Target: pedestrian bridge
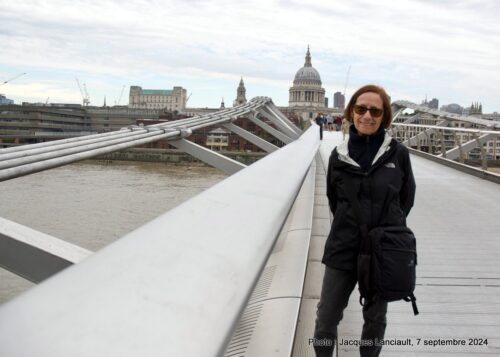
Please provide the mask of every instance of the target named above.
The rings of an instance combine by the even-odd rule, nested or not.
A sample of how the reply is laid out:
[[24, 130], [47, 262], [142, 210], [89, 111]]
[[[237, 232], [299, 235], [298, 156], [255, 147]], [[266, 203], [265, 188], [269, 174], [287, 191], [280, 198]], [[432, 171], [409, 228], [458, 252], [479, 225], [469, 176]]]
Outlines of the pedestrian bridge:
[[[322, 250], [332, 220], [326, 197], [325, 170], [330, 152], [343, 139], [341, 133], [325, 132], [324, 141], [319, 141], [318, 128], [314, 125], [299, 137], [297, 129], [264, 102], [248, 110], [280, 121], [275, 130], [294, 139], [280, 150], [269, 148], [272, 153], [247, 168], [230, 165], [233, 175], [208, 190], [132, 232], [100, 251], [93, 253], [0, 218], [0, 265], [40, 284], [0, 307], [0, 356], [256, 356], [314, 356], [309, 341], [312, 335], [323, 270], [321, 263]], [[500, 263], [495, 254], [500, 250], [498, 213], [500, 209], [499, 175], [491, 174], [442, 158], [412, 150], [412, 161], [417, 187], [416, 201], [408, 221], [417, 236], [419, 260], [416, 294], [421, 315], [414, 317], [409, 303], [400, 302], [390, 303], [384, 356], [415, 356], [498, 355], [500, 351]], [[345, 342], [339, 349], [339, 356], [356, 356], [362, 321], [358, 295], [355, 290], [339, 329], [339, 339]], [[12, 160], [5, 168], [12, 177], [40, 170], [36, 159], [18, 165]], [[183, 135], [161, 127], [152, 134], [169, 135], [180, 141]], [[25, 159], [25, 155], [3, 160]], [[52, 168], [60, 162], [51, 161]], [[44, 160], [58, 159], [55, 155]]]

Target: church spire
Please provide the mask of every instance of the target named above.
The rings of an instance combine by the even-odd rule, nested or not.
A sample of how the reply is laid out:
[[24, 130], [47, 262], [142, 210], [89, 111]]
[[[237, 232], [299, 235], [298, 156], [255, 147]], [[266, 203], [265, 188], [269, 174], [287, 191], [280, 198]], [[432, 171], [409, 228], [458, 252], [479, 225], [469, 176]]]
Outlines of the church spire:
[[246, 103], [247, 102], [246, 95], [246, 89], [243, 80], [243, 78], [241, 77], [239, 85], [237, 89], [237, 96], [235, 100], [233, 102], [233, 106], [235, 106]]
[[306, 54], [304, 67], [312, 67], [310, 51], [309, 46], [308, 44], [307, 52]]

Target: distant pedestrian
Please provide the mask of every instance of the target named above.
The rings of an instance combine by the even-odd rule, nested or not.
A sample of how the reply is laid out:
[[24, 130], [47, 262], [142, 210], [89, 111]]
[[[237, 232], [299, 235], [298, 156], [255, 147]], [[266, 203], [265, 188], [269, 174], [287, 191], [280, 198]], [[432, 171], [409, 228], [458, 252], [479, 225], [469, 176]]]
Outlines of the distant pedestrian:
[[316, 124], [319, 125], [320, 133], [320, 140], [324, 139], [323, 138], [323, 130], [324, 120], [323, 115], [320, 111], [315, 119]]
[[349, 131], [350, 122], [348, 121], [344, 118], [343, 120], [342, 118], [342, 122], [341, 126], [343, 135], [343, 140], [345, 141], [347, 135]]
[[330, 115], [332, 114], [328, 114], [326, 117], [326, 127], [328, 131], [331, 131], [333, 128], [333, 124], [334, 120], [332, 116]]
[[340, 131], [341, 129], [342, 122], [342, 118], [341, 116], [337, 116], [335, 119], [335, 123], [336, 131]]

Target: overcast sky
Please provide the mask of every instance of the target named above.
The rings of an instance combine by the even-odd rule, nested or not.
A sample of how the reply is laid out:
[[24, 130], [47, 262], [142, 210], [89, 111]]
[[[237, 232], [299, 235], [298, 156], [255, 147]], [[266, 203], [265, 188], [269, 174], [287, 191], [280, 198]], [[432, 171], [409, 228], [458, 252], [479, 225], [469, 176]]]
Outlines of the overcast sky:
[[384, 86], [393, 99], [404, 99], [419, 103], [425, 98], [439, 98], [440, 105], [454, 103], [469, 107], [472, 102], [482, 102], [484, 112], [500, 111], [500, 0], [401, 0], [395, 1], [383, 0], [249, 1], [219, 0], [215, 1], [193, 0], [126, 0], [73, 1], [53, 0], [0, 0], [0, 83], [24, 72], [28, 74], [0, 86], [0, 92], [19, 103], [23, 101], [82, 103], [75, 77], [87, 85], [92, 105], [102, 105], [105, 96], [109, 106], [118, 102], [122, 88], [126, 86], [120, 104], [128, 104], [129, 85], [139, 85], [146, 89], [170, 89], [174, 86], [183, 86], [191, 96], [188, 102], [188, 107], [218, 107], [223, 96], [227, 107], [235, 99], [237, 86], [242, 75], [247, 89], [247, 99], [257, 96], [270, 96], [277, 105], [288, 105], [288, 90], [298, 69], [303, 66], [305, 53], [310, 44], [313, 65], [319, 72], [331, 106], [333, 93], [344, 90], [348, 68], [351, 67], [346, 93], [348, 97], [358, 87], [369, 82]]

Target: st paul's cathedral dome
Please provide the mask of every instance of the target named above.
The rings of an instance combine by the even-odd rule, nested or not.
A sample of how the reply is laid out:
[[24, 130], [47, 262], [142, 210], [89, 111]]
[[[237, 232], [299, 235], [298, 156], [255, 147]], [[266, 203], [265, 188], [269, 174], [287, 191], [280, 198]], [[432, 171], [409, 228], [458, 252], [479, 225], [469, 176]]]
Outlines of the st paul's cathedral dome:
[[305, 59], [305, 63], [303, 67], [298, 70], [293, 81], [293, 85], [289, 90], [289, 106], [325, 107], [324, 101], [325, 91], [322, 87], [322, 84], [320, 76], [317, 70], [313, 67], [312, 67], [310, 51], [308, 47]]

